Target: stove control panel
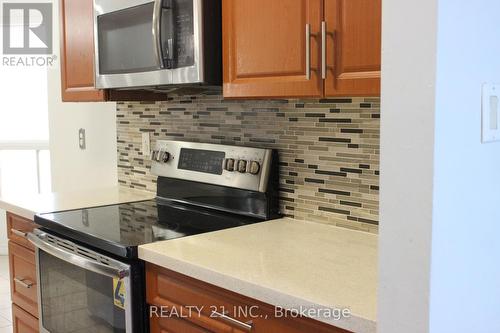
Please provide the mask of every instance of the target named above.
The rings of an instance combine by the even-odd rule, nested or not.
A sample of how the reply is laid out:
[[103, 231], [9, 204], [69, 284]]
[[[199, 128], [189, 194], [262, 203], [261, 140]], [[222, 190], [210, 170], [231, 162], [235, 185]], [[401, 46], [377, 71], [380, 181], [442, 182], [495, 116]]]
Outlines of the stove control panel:
[[266, 192], [272, 155], [272, 150], [268, 149], [212, 144], [159, 140], [151, 154], [153, 174], [160, 176], [194, 181], [243, 189]]

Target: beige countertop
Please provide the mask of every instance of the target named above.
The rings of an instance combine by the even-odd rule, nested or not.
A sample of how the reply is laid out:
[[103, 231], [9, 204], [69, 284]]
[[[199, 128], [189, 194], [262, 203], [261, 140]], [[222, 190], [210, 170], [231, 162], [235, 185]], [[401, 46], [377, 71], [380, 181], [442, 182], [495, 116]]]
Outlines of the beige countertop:
[[0, 197], [0, 208], [12, 213], [26, 218], [32, 220], [36, 213], [44, 213], [68, 210], [81, 208], [107, 205], [151, 199], [155, 197], [154, 193], [117, 186], [113, 187], [103, 188], [96, 189], [68, 192], [41, 194], [25, 195], [8, 197], [6, 196]]
[[[236, 228], [176, 239], [157, 242], [139, 247], [139, 255], [141, 259], [269, 304], [295, 310], [313, 309], [311, 317], [329, 324], [355, 332], [376, 332], [377, 252], [377, 235], [315, 223], [310, 223], [285, 218]], [[351, 316], [336, 320], [327, 316], [314, 315], [314, 312], [345, 309], [350, 309]]]

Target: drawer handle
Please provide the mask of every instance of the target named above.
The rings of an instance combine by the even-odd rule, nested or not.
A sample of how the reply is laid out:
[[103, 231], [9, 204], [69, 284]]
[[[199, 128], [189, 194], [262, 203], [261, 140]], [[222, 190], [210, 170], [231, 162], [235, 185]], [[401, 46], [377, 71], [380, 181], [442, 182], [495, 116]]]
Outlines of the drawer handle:
[[227, 312], [221, 313], [220, 313], [216, 311], [212, 311], [212, 316], [215, 317], [219, 318], [224, 321], [228, 323], [239, 327], [240, 328], [250, 332], [252, 330], [253, 326], [253, 322], [251, 321], [246, 322], [242, 322], [229, 316], [227, 316]]
[[11, 232], [16, 235], [20, 237], [27, 238], [27, 232], [25, 232], [12, 228], [11, 227]]
[[15, 277], [14, 280], [15, 282], [28, 289], [29, 289], [35, 284], [32, 282], [24, 282], [28, 279], [24, 279]]

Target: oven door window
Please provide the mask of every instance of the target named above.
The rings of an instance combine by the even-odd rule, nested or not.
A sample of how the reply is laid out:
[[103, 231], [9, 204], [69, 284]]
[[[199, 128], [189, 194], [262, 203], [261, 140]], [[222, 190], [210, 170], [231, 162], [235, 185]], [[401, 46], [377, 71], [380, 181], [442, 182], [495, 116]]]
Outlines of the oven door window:
[[155, 47], [152, 32], [152, 22], [154, 7], [154, 2], [98, 16], [97, 19], [98, 43], [99, 74], [114, 74], [143, 72], [156, 70], [160, 67], [154, 51]]
[[120, 293], [120, 286], [116, 282], [125, 283], [125, 281], [116, 281], [112, 278], [89, 271], [59, 259], [39, 249], [39, 268], [41, 315], [43, 328], [47, 331], [53, 333], [82, 332], [111, 332], [115, 333], [126, 332], [126, 319], [124, 306], [121, 306], [120, 300], [124, 287]]

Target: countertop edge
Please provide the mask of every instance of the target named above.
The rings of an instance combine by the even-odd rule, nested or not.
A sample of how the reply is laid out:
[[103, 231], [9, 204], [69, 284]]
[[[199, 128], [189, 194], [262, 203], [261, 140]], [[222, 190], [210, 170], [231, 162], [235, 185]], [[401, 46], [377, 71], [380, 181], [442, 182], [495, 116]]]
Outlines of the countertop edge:
[[[90, 189], [68, 192], [52, 192], [44, 194], [33, 194], [25, 196], [0, 197], [0, 208], [8, 212], [33, 221], [36, 214], [94, 207], [141, 201], [154, 199], [156, 195], [152, 192], [135, 189], [117, 185], [119, 186]], [[96, 198], [95, 192], [99, 194]]]
[[29, 210], [6, 201], [0, 200], [0, 209], [6, 210], [5, 211], [24, 218], [33, 221], [35, 216], [36, 212]]
[[[260, 301], [271, 305], [289, 309], [307, 308], [320, 309], [330, 308], [332, 307], [314, 303], [302, 298], [287, 294], [243, 280], [214, 271], [204, 267], [169, 257], [139, 246], [138, 252], [139, 258], [145, 261], [205, 282]], [[351, 317], [338, 320], [332, 318], [316, 317], [311, 318], [336, 327], [358, 333], [376, 333], [376, 322], [356, 315], [351, 313]]]

